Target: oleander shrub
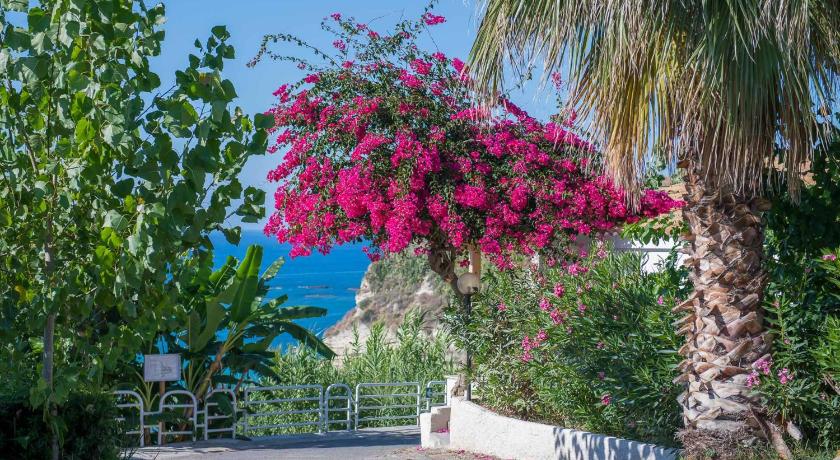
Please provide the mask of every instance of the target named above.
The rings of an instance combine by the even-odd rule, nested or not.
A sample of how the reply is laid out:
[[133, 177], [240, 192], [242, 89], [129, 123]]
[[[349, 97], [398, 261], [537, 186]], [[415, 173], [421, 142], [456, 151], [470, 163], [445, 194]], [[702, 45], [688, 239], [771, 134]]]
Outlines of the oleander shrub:
[[669, 445], [674, 445], [674, 434], [682, 423], [676, 397], [682, 389], [673, 383], [680, 358], [676, 352], [682, 341], [670, 323], [678, 319], [670, 312], [676, 301], [687, 294], [684, 272], [676, 268], [674, 254], [660, 273], [645, 273], [641, 270], [642, 256], [638, 254], [609, 252], [605, 247], [595, 247], [592, 252], [563, 263], [519, 270], [492, 271], [483, 278], [484, 290], [473, 298], [473, 317], [467, 326], [457, 313], [448, 317], [448, 323], [468, 339], [474, 353], [476, 394], [480, 403], [502, 413], [524, 419]]
[[840, 243], [840, 142], [834, 141], [816, 153], [809, 176], [812, 183], [803, 188], [799, 203], [795, 204], [781, 196], [774, 200], [773, 207], [765, 216], [767, 235], [765, 245], [769, 281], [765, 296], [765, 311], [774, 339], [771, 359], [753, 371], [752, 381], [755, 393], [762, 398], [769, 413], [782, 427], [792, 423], [802, 435], [798, 442], [792, 435], [788, 442], [797, 445], [835, 451], [840, 447], [840, 264], [837, 260]]

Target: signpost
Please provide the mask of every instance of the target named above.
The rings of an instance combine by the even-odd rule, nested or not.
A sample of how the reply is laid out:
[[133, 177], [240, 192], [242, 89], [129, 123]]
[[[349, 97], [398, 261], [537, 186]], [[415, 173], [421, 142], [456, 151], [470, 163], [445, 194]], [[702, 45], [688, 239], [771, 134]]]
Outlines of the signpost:
[[[178, 381], [181, 377], [181, 363], [180, 354], [152, 354], [148, 355], [144, 355], [144, 381], [149, 382], [159, 382], [159, 404], [162, 404], [165, 391], [165, 386], [167, 381]], [[163, 422], [159, 422], [159, 430], [163, 431]], [[161, 443], [163, 443], [163, 437], [161, 437]]]
[[178, 381], [181, 377], [181, 362], [179, 354], [153, 354], [151, 355], [144, 355], [144, 381], [149, 382], [155, 382]]

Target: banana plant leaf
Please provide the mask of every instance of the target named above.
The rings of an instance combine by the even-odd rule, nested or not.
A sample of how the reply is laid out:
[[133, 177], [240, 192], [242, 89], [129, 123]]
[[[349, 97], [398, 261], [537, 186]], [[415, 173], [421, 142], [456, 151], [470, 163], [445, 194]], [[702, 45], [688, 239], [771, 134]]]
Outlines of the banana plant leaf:
[[311, 348], [319, 354], [327, 358], [333, 358], [335, 354], [316, 334], [302, 326], [299, 325], [292, 322], [287, 322], [282, 325], [283, 330], [304, 345]]
[[301, 305], [303, 306], [291, 306], [283, 307], [274, 311], [274, 320], [290, 320], [323, 317], [328, 313], [327, 309], [319, 307]]
[[233, 301], [230, 307], [232, 322], [239, 323], [247, 318], [251, 311], [250, 307], [253, 300], [256, 295], [259, 281], [259, 272], [262, 259], [263, 250], [261, 246], [255, 245], [248, 248], [245, 258], [236, 273], [236, 293]]
[[285, 260], [281, 257], [274, 261], [266, 270], [263, 274], [260, 279], [263, 283], [267, 285], [277, 274], [284, 264]]

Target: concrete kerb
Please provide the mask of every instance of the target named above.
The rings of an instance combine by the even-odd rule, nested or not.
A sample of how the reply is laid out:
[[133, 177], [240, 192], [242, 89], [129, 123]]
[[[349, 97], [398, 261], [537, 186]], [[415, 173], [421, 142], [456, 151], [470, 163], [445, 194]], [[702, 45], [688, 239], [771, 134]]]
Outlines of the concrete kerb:
[[449, 449], [457, 450], [461, 449], [473, 452], [504, 458], [549, 460], [676, 460], [680, 454], [677, 450], [640, 442], [537, 423], [519, 420], [502, 416], [461, 398], [452, 398], [451, 415], [449, 422]]

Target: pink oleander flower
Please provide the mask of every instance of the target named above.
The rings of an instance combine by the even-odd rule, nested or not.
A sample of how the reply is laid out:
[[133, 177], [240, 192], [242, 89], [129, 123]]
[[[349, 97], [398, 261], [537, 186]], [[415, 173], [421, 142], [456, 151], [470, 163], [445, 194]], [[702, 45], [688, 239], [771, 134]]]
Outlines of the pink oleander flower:
[[762, 358], [758, 360], [753, 364], [753, 368], [758, 371], [765, 375], [771, 375], [772, 358], [768, 357], [766, 358]]
[[827, 254], [822, 256], [822, 260], [827, 261], [836, 261], [837, 257], [835, 254]]
[[753, 370], [750, 374], [748, 374], [745, 384], [748, 388], [751, 388], [756, 386], [760, 384], [760, 376], [757, 371]]
[[577, 262], [574, 262], [567, 267], [567, 271], [569, 275], [575, 276], [587, 273], [588, 272], [588, 268], [582, 265]]
[[605, 348], [605, 344], [601, 341], [598, 341], [596, 344], [596, 349], [601, 350], [602, 350]]
[[664, 298], [661, 294], [657, 299], [657, 304], [660, 305], [664, 305]]
[[537, 340], [531, 340], [528, 335], [525, 335], [521, 343], [521, 346], [524, 351], [527, 352], [536, 347], [540, 344]]
[[789, 372], [788, 368], [782, 368], [782, 369], [778, 371], [777, 375], [781, 384], [784, 385], [793, 380], [793, 375]]
[[535, 337], [535, 341], [536, 340], [538, 344], [540, 344], [545, 341], [548, 337], [548, 336], [545, 330], [541, 329], [540, 329]]
[[578, 306], [578, 311], [583, 314], [586, 311], [587, 307], [585, 304], [581, 303], [579, 303]]
[[599, 259], [603, 259], [607, 258], [608, 254], [608, 252], [603, 248], [599, 248], [596, 253], [596, 255]]
[[553, 291], [555, 296], [559, 298], [564, 296], [565, 292], [565, 287], [562, 283], [558, 283], [554, 285]]
[[544, 297], [540, 299], [539, 304], [539, 308], [544, 311], [548, 311], [551, 309], [551, 305], [547, 298]]
[[600, 370], [597, 374], [597, 377], [598, 379], [603, 381], [605, 378], [605, 372], [601, 371]]
[[557, 309], [553, 309], [550, 313], [550, 317], [552, 321], [555, 325], [558, 325], [564, 323], [565, 319], [565, 315], [558, 310]]
[[608, 392], [601, 397], [601, 403], [606, 406], [606, 405], [610, 405], [612, 401], [612, 398], [610, 394]]
[[522, 354], [521, 359], [522, 361], [526, 363], [530, 362], [533, 358], [533, 357], [530, 352], [526, 351]]
[[506, 305], [503, 301], [499, 303], [497, 307], [497, 311], [502, 312], [506, 311], [507, 310], [507, 306]]

